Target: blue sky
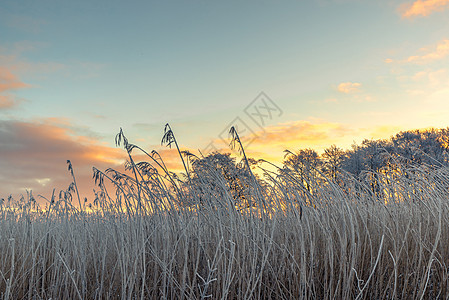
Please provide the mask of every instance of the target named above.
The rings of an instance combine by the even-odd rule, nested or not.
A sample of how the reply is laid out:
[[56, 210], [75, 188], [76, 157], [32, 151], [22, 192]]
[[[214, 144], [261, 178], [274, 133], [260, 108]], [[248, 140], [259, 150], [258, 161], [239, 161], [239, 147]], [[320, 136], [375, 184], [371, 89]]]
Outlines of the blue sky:
[[[28, 189], [44, 192], [54, 187], [62, 189], [69, 180], [64, 159], [71, 159], [87, 186], [91, 165], [106, 167], [121, 161], [114, 145], [114, 136], [122, 126], [130, 139], [149, 149], [158, 149], [164, 123], [170, 122], [182, 146], [191, 149], [204, 149], [211, 141], [224, 148], [218, 136], [236, 117], [240, 117], [259, 136], [247, 147], [250, 154], [280, 161], [284, 149], [296, 150], [309, 147], [319, 150], [334, 143], [347, 149], [353, 141], [361, 142], [363, 138], [385, 138], [400, 130], [431, 127], [446, 127], [449, 111], [449, 0], [392, 1], [317, 0], [313, 1], [135, 1], [131, 3], [118, 1], [3, 1], [0, 7], [0, 132], [3, 136], [0, 143], [0, 182], [4, 182], [0, 197]], [[282, 109], [282, 115], [270, 118], [262, 128], [251, 122], [244, 110], [262, 90]], [[18, 166], [25, 161], [27, 170], [18, 170]], [[167, 159], [176, 158], [167, 150]]]

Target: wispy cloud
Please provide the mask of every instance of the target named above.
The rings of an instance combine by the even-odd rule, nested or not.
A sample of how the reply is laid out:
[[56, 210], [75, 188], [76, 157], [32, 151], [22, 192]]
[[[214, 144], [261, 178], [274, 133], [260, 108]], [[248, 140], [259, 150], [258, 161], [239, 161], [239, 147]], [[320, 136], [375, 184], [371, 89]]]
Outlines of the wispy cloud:
[[417, 16], [427, 16], [434, 12], [439, 11], [446, 9], [449, 5], [449, 0], [417, 0], [410, 4], [405, 4], [401, 5], [399, 9], [401, 13], [403, 18], [409, 18]]
[[360, 83], [352, 82], [342, 82], [344, 83], [340, 83], [337, 87], [337, 89], [339, 92], [347, 94], [352, 93], [358, 92], [361, 85]]
[[435, 44], [423, 47], [417, 51], [419, 54], [412, 55], [404, 59], [394, 59], [388, 58], [383, 61], [388, 64], [397, 65], [409, 64], [420, 65], [425, 65], [433, 62], [440, 61], [449, 57], [449, 39], [443, 39]]
[[12, 95], [0, 95], [0, 110], [4, 110], [13, 108], [13, 107], [17, 106], [20, 101], [16, 100], [14, 96]]
[[425, 83], [429, 89], [441, 88], [441, 87], [445, 88], [448, 86], [449, 82], [449, 70], [444, 68], [442, 69], [434, 70], [430, 70], [420, 71], [411, 76], [411, 80], [415, 82], [418, 82]]
[[16, 98], [11, 92], [15, 90], [29, 87], [29, 85], [23, 82], [8, 69], [4, 67], [0, 67], [0, 110], [4, 109], [8, 109], [13, 107], [17, 105], [19, 101]]
[[20, 81], [11, 71], [6, 68], [2, 67], [0, 67], [0, 93], [7, 91], [12, 90], [28, 87], [28, 85]]
[[444, 59], [445, 58], [449, 56], [449, 39], [445, 39], [437, 43], [437, 45], [430, 47], [426, 47], [419, 50], [423, 53], [420, 55], [414, 55], [407, 58], [407, 62], [411, 63], [420, 64], [424, 64], [438, 60]]

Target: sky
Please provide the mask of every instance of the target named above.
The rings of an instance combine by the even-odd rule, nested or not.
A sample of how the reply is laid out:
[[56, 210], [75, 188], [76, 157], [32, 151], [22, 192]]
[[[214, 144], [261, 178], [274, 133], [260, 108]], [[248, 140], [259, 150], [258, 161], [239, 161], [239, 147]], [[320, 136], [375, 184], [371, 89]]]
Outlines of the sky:
[[234, 124], [240, 134], [249, 156], [281, 163], [284, 150], [315, 149], [319, 152], [333, 143], [345, 149], [366, 139], [387, 138], [401, 130], [448, 126], [449, 104], [449, 0], [385, 0], [235, 1], [58, 1], [54, 0], [26, 1], [3, 0], [0, 4], [0, 198], [23, 195], [29, 191], [49, 199], [52, 192], [66, 189], [72, 180], [65, 161], [71, 160], [82, 195], [91, 200], [93, 196], [92, 166], [102, 170], [121, 167], [127, 154], [115, 145], [114, 137], [122, 127], [130, 141], [149, 151], [156, 149], [173, 169], [179, 168], [179, 157], [175, 151], [160, 145], [165, 123], [169, 123], [182, 150], [188, 149], [197, 154], [227, 148], [229, 128]]

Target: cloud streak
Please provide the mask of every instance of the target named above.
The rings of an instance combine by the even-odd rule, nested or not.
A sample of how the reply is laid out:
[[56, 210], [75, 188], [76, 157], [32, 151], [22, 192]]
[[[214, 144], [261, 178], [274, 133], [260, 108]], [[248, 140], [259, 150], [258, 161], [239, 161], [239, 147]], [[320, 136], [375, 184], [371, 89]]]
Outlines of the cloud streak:
[[400, 8], [401, 13], [403, 18], [410, 18], [418, 16], [427, 16], [434, 12], [439, 11], [446, 9], [449, 5], [449, 0], [418, 0], [410, 4], [403, 4]]
[[16, 106], [19, 102], [14, 95], [9, 92], [16, 90], [29, 87], [29, 85], [19, 80], [9, 69], [4, 67], [0, 67], [0, 110], [12, 108]]

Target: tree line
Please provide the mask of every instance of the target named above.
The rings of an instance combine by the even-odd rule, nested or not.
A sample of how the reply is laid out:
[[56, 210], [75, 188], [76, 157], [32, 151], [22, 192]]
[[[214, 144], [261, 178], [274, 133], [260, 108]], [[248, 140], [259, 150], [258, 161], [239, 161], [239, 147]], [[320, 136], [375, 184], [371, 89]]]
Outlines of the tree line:
[[[436, 129], [401, 131], [388, 139], [366, 139], [360, 144], [353, 144], [350, 149], [345, 150], [335, 145], [331, 145], [320, 154], [314, 149], [285, 150], [285, 155], [281, 166], [277, 166], [275, 173], [262, 166], [263, 160], [256, 161], [250, 158], [245, 162], [238, 163], [228, 152], [224, 154], [216, 152], [204, 157], [193, 160], [192, 167], [189, 171], [190, 180], [189, 182], [190, 190], [194, 187], [194, 195], [214, 195], [219, 198], [221, 193], [231, 193], [237, 203], [245, 202], [247, 206], [248, 198], [253, 194], [254, 186], [252, 178], [256, 179], [259, 189], [269, 194], [268, 182], [283, 186], [284, 190], [299, 194], [304, 198], [311, 199], [324, 186], [329, 185], [338, 186], [344, 192], [348, 193], [353, 192], [358, 193], [357, 189], [368, 191], [375, 197], [384, 198], [389, 191], [384, 187], [390, 187], [399, 177], [403, 181], [408, 180], [412, 188], [416, 188], [417, 176], [424, 173], [413, 171], [419, 169], [438, 168], [447, 167], [449, 163], [448, 149], [449, 145], [449, 128], [444, 129]], [[265, 172], [256, 172], [252, 176], [253, 170], [259, 168]], [[391, 190], [390, 194], [397, 193]]]

